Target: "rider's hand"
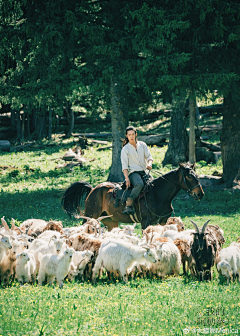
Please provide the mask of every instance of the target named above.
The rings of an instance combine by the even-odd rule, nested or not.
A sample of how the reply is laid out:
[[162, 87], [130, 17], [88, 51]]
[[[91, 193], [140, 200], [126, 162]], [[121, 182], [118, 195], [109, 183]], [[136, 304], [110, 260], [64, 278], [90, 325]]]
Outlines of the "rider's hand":
[[130, 186], [130, 180], [128, 179], [126, 179], [126, 187], [129, 188]]
[[146, 168], [147, 169], [150, 171], [152, 169], [152, 165], [148, 164]]

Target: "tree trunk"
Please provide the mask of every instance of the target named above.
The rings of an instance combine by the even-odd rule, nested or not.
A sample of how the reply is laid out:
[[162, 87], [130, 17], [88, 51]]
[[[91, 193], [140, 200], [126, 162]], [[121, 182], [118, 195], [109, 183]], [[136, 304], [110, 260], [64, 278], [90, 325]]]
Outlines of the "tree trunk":
[[33, 133], [34, 132], [35, 132], [36, 125], [37, 115], [37, 109], [35, 106], [32, 111], [31, 127]]
[[20, 112], [18, 109], [16, 112], [16, 117], [17, 133], [17, 140], [21, 140], [22, 138], [21, 129], [21, 125]]
[[195, 149], [195, 129], [196, 111], [196, 98], [195, 93], [191, 92], [189, 99], [189, 160], [192, 164], [196, 162]]
[[72, 108], [71, 109], [71, 104], [68, 100], [66, 103], [66, 108], [69, 122], [68, 129], [66, 132], [65, 138], [70, 138], [70, 137], [73, 132], [74, 124], [74, 112]]
[[112, 136], [112, 164], [110, 170], [109, 176], [108, 177], [108, 181], [119, 182], [124, 180], [124, 176], [122, 172], [121, 157], [122, 140], [125, 138], [126, 119], [127, 111], [126, 112], [127, 107], [126, 100], [124, 96], [122, 87], [118, 78], [114, 78], [112, 77], [110, 81], [111, 106], [111, 114]]
[[22, 139], [24, 139], [25, 129], [25, 113], [24, 111], [21, 115], [21, 133]]
[[30, 108], [27, 114], [27, 136], [29, 140], [31, 138], [30, 125], [30, 117], [31, 113]]
[[49, 107], [49, 116], [48, 131], [48, 139], [51, 140], [52, 138], [52, 108]]
[[234, 179], [238, 172], [240, 167], [240, 107], [239, 102], [240, 104], [239, 94], [240, 96], [239, 87], [240, 83], [237, 85], [233, 86], [231, 92], [226, 96], [224, 100], [223, 119], [223, 126], [221, 138], [222, 159], [223, 163], [223, 179], [227, 186], [231, 187]]
[[15, 110], [11, 108], [11, 125], [12, 129], [15, 129], [16, 125], [15, 116]]
[[37, 140], [41, 140], [44, 136], [44, 132], [46, 117], [46, 108], [44, 105], [39, 112], [40, 113], [36, 115], [36, 125], [33, 135], [32, 133], [32, 138]]
[[40, 129], [38, 137], [38, 140], [42, 140], [46, 134], [46, 124], [45, 126], [46, 122], [46, 108], [44, 105], [43, 109], [43, 113], [40, 120], [41, 120], [40, 123]]
[[163, 161], [163, 165], [171, 164], [175, 166], [180, 162], [186, 162], [188, 155], [188, 135], [186, 129], [185, 106], [186, 96], [186, 92], [183, 91], [179, 96], [174, 96], [172, 102], [172, 111], [170, 112], [171, 118], [170, 136], [169, 141], [168, 148]]

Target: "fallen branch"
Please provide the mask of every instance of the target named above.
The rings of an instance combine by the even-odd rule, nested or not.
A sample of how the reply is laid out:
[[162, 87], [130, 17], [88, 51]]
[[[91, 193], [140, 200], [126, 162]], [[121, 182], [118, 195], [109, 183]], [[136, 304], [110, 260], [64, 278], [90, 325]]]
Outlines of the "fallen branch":
[[25, 144], [12, 147], [11, 146], [10, 152], [18, 151], [24, 149], [28, 147], [30, 147], [35, 143], [33, 142]]
[[101, 147], [97, 148], [97, 151], [102, 151], [112, 148], [112, 145], [108, 145], [110, 146]]

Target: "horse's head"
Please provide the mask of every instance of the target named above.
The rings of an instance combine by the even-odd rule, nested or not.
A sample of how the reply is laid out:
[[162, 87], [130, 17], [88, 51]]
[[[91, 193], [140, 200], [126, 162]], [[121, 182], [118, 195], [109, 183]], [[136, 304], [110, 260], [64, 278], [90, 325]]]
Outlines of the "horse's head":
[[183, 190], [187, 190], [194, 198], [194, 199], [199, 200], [204, 196], [204, 193], [202, 187], [194, 170], [194, 164], [186, 163], [188, 164], [183, 163], [179, 163], [179, 169], [180, 173], [179, 178], [180, 185]]

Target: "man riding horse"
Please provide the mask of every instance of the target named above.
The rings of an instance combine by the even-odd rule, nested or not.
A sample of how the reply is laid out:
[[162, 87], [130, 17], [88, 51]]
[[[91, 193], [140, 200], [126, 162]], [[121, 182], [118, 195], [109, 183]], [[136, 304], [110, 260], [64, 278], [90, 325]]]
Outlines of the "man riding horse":
[[138, 197], [144, 185], [142, 178], [145, 174], [145, 170], [147, 169], [150, 171], [152, 168], [152, 164], [153, 160], [148, 147], [147, 147], [146, 143], [137, 140], [137, 131], [132, 125], [126, 128], [125, 140], [124, 140], [121, 152], [121, 157], [122, 169], [126, 182], [126, 186], [128, 189], [132, 183], [133, 188], [126, 202], [126, 206], [123, 212], [125, 214], [132, 215], [136, 212], [133, 207], [134, 200]]

